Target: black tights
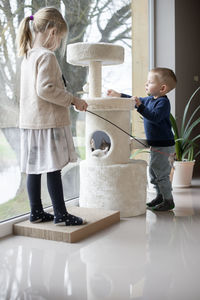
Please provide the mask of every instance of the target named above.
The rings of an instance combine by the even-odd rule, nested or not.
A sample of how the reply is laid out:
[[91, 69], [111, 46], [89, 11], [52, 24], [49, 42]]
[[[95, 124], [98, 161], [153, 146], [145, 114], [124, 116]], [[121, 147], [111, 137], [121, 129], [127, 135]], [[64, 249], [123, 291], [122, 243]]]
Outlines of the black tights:
[[[55, 216], [59, 216], [66, 213], [66, 209], [64, 199], [62, 181], [61, 176], [61, 172], [60, 170], [52, 172], [48, 173], [47, 174], [47, 184], [49, 195], [50, 195], [54, 211]], [[30, 203], [31, 211], [39, 210], [39, 211], [43, 210], [43, 208], [41, 198], [41, 174], [28, 174], [27, 179], [27, 187], [29, 199]]]

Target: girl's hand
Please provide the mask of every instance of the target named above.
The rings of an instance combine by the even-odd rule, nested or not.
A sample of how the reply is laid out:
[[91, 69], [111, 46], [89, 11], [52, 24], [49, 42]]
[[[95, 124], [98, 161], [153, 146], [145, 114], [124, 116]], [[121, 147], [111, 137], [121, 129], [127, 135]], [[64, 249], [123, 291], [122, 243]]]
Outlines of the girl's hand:
[[88, 106], [88, 105], [85, 100], [82, 100], [78, 98], [77, 97], [73, 104], [75, 105], [76, 109], [82, 111], [86, 111]]
[[133, 96], [132, 98], [135, 102], [136, 107], [139, 107], [141, 105], [141, 101], [140, 100], [137, 96]]
[[110, 89], [108, 90], [107, 91], [107, 96], [114, 97], [121, 97], [121, 93], [118, 93], [117, 91]]

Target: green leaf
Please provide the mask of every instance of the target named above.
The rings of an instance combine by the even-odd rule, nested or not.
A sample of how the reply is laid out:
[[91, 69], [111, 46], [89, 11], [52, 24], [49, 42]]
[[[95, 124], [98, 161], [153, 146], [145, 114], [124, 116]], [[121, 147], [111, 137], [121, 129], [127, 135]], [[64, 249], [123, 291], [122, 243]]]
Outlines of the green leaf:
[[186, 159], [186, 154], [187, 156], [187, 160], [189, 161], [193, 161], [194, 157], [194, 148], [195, 147], [191, 146], [183, 151], [182, 159]]
[[141, 153], [149, 153], [151, 152], [143, 149], [138, 149], [136, 150], [135, 150], [131, 156], [131, 158], [133, 158], [137, 155]]
[[200, 116], [198, 119], [194, 121], [190, 127], [186, 130], [184, 131], [182, 135], [183, 139], [187, 140], [189, 137], [192, 131], [200, 122]]
[[198, 151], [194, 156], [195, 159], [199, 154], [200, 156], [200, 151]]
[[194, 156], [194, 148], [197, 148], [198, 146], [195, 142], [196, 140], [200, 138], [200, 134], [199, 134], [193, 138], [190, 138], [190, 136], [195, 127], [197, 127], [200, 123], [200, 118], [197, 118], [193, 123], [192, 121], [195, 116], [200, 109], [200, 105], [198, 105], [198, 106], [192, 114], [187, 123], [186, 125], [186, 121], [187, 115], [191, 102], [199, 91], [200, 87], [198, 87], [194, 92], [190, 98], [186, 106], [185, 107], [182, 121], [180, 133], [179, 132], [177, 124], [175, 119], [171, 113], [170, 115], [170, 119], [174, 135], [175, 143], [176, 158], [178, 161], [182, 161], [184, 159], [193, 160], [198, 154], [199, 156], [200, 150], [197, 155], [196, 153]]
[[175, 140], [179, 138], [178, 128], [176, 122], [176, 121], [172, 114], [170, 114], [170, 120], [174, 134], [174, 136]]
[[188, 121], [186, 126], [185, 127], [184, 131], [187, 130], [192, 120], [200, 108], [200, 104], [195, 110]]
[[200, 87], [198, 87], [194, 92], [190, 98], [184, 110], [184, 112], [182, 122], [181, 131], [181, 135], [183, 135], [185, 124], [186, 119], [188, 111], [190, 104], [194, 97], [198, 92], [200, 89]]

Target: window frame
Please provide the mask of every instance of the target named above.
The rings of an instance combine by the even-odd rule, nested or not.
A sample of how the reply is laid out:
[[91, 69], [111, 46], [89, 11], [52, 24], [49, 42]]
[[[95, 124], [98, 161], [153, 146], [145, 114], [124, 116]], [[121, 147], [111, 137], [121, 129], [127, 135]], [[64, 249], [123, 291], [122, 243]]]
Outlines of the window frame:
[[[3, 221], [0, 222], [0, 238], [3, 238], [10, 235], [13, 235], [13, 225], [15, 224], [29, 219], [29, 214], [31, 213], [27, 213], [25, 214], [11, 218], [7, 220]], [[71, 206], [78, 206], [79, 200], [78, 202], [78, 198], [73, 198], [75, 199], [68, 200], [64, 203], [66, 203], [66, 207]], [[44, 209], [46, 210], [44, 211], [48, 212], [52, 211], [52, 206], [50, 206]]]

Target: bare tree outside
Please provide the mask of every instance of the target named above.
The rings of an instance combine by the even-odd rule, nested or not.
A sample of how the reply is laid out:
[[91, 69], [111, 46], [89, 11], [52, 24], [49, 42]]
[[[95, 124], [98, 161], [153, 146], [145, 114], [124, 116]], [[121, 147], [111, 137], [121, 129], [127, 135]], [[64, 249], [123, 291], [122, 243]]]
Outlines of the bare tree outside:
[[[0, 129], [0, 141], [4, 139], [4, 142], [0, 142], [0, 153], [5, 152], [5, 144], [10, 147], [9, 154], [1, 155], [0, 160], [0, 173], [7, 167], [14, 164], [19, 165], [20, 149], [20, 144], [18, 124], [20, 83], [20, 69], [21, 59], [17, 58], [16, 39], [17, 29], [20, 22], [25, 16], [33, 14], [40, 8], [44, 6], [53, 6], [60, 9], [68, 24], [69, 29], [68, 44], [80, 42], [96, 42], [117, 43], [131, 48], [131, 0], [65, 0], [0, 0]], [[87, 68], [72, 66], [66, 62], [66, 57], [61, 57], [58, 51], [56, 54], [60, 64], [63, 73], [67, 81], [67, 87], [69, 91], [75, 95], [78, 95], [87, 80]], [[26, 197], [25, 190], [25, 176], [21, 175], [21, 183], [16, 197], [3, 204], [0, 201], [0, 220], [22, 213], [28, 210], [28, 205], [24, 203]], [[76, 135], [76, 127], [77, 113], [71, 108], [72, 130], [74, 135]], [[1, 210], [5, 213], [1, 215]], [[18, 204], [21, 200], [21, 205]]]

